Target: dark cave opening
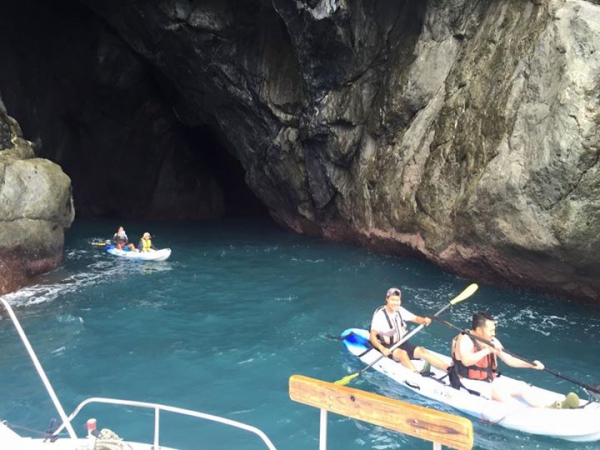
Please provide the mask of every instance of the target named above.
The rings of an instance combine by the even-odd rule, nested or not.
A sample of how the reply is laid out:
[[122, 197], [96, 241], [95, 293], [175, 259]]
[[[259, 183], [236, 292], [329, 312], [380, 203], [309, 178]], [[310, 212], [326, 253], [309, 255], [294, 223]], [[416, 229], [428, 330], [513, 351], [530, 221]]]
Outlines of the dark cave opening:
[[224, 203], [223, 218], [246, 217], [269, 217], [269, 211], [247, 185], [245, 179], [245, 171], [242, 165], [226, 148], [219, 137], [210, 126], [198, 126], [192, 128], [188, 128], [187, 133], [190, 139], [190, 145], [192, 149], [204, 163], [216, 180], [223, 193]]
[[[245, 217], [269, 217], [269, 212], [245, 182], [245, 170], [210, 126], [187, 127], [174, 116], [168, 88], [150, 64], [138, 55], [101, 19], [80, 3], [67, 0], [52, 5], [36, 0], [25, 0], [17, 4], [4, 5], [0, 19], [5, 39], [0, 39], [0, 57], [6, 66], [0, 73], [0, 95], [10, 115], [17, 120], [23, 131], [24, 138], [36, 142], [36, 155], [56, 162], [71, 179], [77, 218], [111, 218], [210, 219]], [[8, 40], [8, 35], [19, 35], [19, 39]]]

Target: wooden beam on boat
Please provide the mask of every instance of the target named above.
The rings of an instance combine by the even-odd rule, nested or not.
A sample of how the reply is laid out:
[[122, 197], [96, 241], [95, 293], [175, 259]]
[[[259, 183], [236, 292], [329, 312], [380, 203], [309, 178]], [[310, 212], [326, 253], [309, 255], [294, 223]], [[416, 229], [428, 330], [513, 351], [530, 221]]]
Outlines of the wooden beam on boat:
[[293, 375], [289, 380], [289, 393], [292, 400], [331, 412], [363, 421], [459, 450], [472, 448], [474, 443], [472, 422], [465, 418], [400, 401], [376, 394], [299, 375]]

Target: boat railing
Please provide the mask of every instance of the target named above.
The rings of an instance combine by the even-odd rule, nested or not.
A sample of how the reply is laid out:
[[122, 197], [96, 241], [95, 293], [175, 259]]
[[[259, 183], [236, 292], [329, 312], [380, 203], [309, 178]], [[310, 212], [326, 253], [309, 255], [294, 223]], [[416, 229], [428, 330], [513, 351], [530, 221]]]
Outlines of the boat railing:
[[50, 382], [43, 369], [39, 360], [10, 304], [4, 299], [0, 297], [0, 302], [4, 305], [29, 355], [31, 360], [47, 391], [56, 409], [60, 416], [62, 423], [52, 435], [58, 435], [62, 430], [66, 429], [71, 439], [76, 439], [77, 435], [74, 430], [71, 422], [81, 410], [85, 406], [91, 403], [100, 403], [131, 406], [136, 407], [153, 409], [155, 412], [154, 448], [159, 449], [159, 435], [160, 411], [165, 411], [194, 417], [220, 423], [248, 431], [259, 436], [266, 445], [269, 450], [277, 450], [269, 438], [259, 429], [240, 422], [196, 411], [159, 404], [135, 401], [104, 398], [90, 398], [85, 400], [78, 405], [70, 416], [67, 416]]
[[440, 450], [442, 445], [461, 450], [472, 449], [474, 442], [472, 422], [468, 419], [451, 414], [426, 408], [376, 394], [299, 375], [293, 375], [289, 380], [289, 393], [292, 400], [321, 409], [320, 432], [320, 450], [326, 450], [327, 440], [327, 413], [331, 412], [379, 426], [432, 442], [435, 450]]
[[[176, 414], [184, 415], [215, 422], [230, 426], [250, 432], [256, 435], [262, 440], [269, 450], [276, 450], [276, 448], [264, 432], [257, 428], [243, 423], [218, 416], [187, 409], [165, 405], [155, 403], [127, 400], [96, 397], [92, 397], [81, 402], [67, 418], [69, 424], [71, 423], [83, 408], [90, 404], [107, 404], [127, 406], [154, 410], [154, 437], [153, 444], [155, 449], [160, 448], [159, 444], [160, 432], [160, 413], [164, 411]], [[58, 434], [65, 428], [66, 424], [63, 423], [53, 434]]]

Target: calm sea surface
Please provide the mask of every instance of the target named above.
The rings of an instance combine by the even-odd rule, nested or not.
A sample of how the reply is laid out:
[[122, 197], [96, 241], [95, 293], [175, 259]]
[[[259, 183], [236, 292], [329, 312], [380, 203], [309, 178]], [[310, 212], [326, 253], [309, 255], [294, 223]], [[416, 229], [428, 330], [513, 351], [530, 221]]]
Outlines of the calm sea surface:
[[[77, 221], [66, 237], [64, 266], [40, 278], [38, 284], [5, 297], [13, 306], [67, 412], [90, 395], [164, 403], [223, 416], [261, 428], [280, 450], [318, 449], [319, 411], [288, 399], [288, 378], [295, 373], [333, 382], [363, 367], [348, 355], [335, 337], [347, 327], [368, 327], [374, 309], [383, 303], [386, 288], [396, 286], [403, 290], [404, 306], [418, 314], [432, 314], [472, 282], [452, 276], [424, 263], [373, 254], [359, 247], [298, 236], [281, 230], [266, 221], [124, 223], [130, 238], [136, 242], [143, 231], [151, 231], [156, 246], [172, 248], [172, 257], [164, 263], [143, 263], [119, 260], [91, 244], [92, 240], [110, 238], [119, 224], [111, 221]], [[443, 314], [445, 319], [466, 328], [473, 310], [486, 310], [498, 318], [498, 334], [506, 348], [588, 384], [600, 384], [600, 309], [484, 285], [472, 299]], [[10, 322], [2, 312], [0, 316], [0, 418], [34, 429], [45, 430], [51, 418], [58, 417]], [[161, 444], [193, 449], [265, 449], [260, 440], [253, 435], [208, 423], [163, 416]], [[328, 449], [431, 449], [431, 444], [332, 414], [329, 418]], [[529, 435], [474, 421], [477, 449], [599, 449], [599, 444], [577, 444]], [[84, 421], [98, 415], [100, 428], [107, 427], [129, 439], [140, 439], [153, 426], [151, 414], [105, 407], [86, 410], [75, 428], [84, 434]], [[427, 406], [445, 408], [397, 387], [382, 375], [370, 370], [353, 381], [351, 386]], [[585, 396], [580, 389], [547, 373], [503, 367], [505, 372], [565, 393], [572, 389]], [[446, 351], [453, 332], [436, 323], [418, 334], [413, 340], [437, 351]]]

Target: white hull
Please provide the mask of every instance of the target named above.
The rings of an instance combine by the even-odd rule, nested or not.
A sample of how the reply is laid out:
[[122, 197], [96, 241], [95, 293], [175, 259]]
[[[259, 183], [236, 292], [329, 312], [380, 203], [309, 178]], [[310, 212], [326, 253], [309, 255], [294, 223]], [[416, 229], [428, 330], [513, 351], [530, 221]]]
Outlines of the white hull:
[[147, 252], [124, 251], [114, 248], [107, 249], [107, 252], [115, 256], [116, 256], [128, 259], [144, 261], [165, 261], [170, 257], [171, 253], [171, 249], [167, 248], [166, 249], [154, 250]]
[[[600, 402], [589, 402], [581, 400], [579, 409], [558, 409], [536, 408], [517, 402], [505, 403], [489, 400], [470, 394], [466, 391], [452, 388], [447, 377], [440, 381], [444, 373], [432, 366], [433, 377], [421, 377], [388, 358], [381, 358], [372, 368], [391, 378], [401, 385], [424, 396], [448, 405], [484, 421], [494, 423], [510, 429], [578, 442], [587, 442], [600, 440]], [[379, 352], [366, 346], [364, 341], [368, 341], [368, 331], [354, 328], [343, 331], [344, 344], [349, 351], [367, 365], [372, 363], [381, 356]], [[537, 387], [529, 387], [542, 405], [564, 400], [564, 395]], [[503, 375], [496, 382], [509, 384], [524, 383]], [[414, 361], [416, 368], [422, 368], [423, 361]], [[435, 353], [441, 358], [449, 362], [451, 358]]]

